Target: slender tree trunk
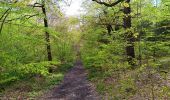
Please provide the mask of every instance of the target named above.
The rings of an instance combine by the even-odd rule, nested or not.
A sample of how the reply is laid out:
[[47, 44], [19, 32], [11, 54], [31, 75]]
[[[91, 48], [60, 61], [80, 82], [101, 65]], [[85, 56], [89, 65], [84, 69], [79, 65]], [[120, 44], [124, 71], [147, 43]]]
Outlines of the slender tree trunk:
[[[46, 45], [47, 51], [48, 61], [52, 61], [52, 56], [50, 42], [50, 36], [48, 32], [47, 31], [46, 29], [45, 35], [45, 39], [47, 44]], [[45, 17], [44, 18], [44, 27], [47, 28], [48, 28], [48, 23], [46, 11], [45, 7], [45, 3], [43, 2], [42, 6], [42, 10]]]
[[113, 30], [112, 26], [113, 25], [110, 24], [106, 25], [106, 26], [108, 33], [108, 35], [111, 35], [111, 33]]
[[124, 24], [124, 28], [128, 31], [125, 33], [127, 43], [126, 50], [127, 55], [128, 57], [128, 61], [130, 65], [135, 65], [134, 60], [135, 56], [135, 52], [134, 43], [135, 39], [132, 32], [130, 31], [129, 31], [131, 27], [131, 14], [130, 16], [131, 11], [130, 4], [130, 0], [129, 0], [124, 1], [128, 4], [130, 5], [128, 6], [124, 6], [124, 10], [123, 11], [125, 15], [124, 16], [123, 20]]

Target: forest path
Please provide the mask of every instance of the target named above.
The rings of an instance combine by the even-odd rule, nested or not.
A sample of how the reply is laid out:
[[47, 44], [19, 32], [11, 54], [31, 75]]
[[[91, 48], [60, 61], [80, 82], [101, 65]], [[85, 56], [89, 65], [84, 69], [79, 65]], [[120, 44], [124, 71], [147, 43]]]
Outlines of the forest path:
[[82, 62], [79, 60], [77, 60], [75, 66], [66, 74], [63, 82], [59, 86], [55, 88], [48, 94], [44, 97], [40, 98], [40, 100], [100, 100], [100, 99], [96, 92], [94, 88], [87, 79], [87, 74], [84, 68], [83, 67]]

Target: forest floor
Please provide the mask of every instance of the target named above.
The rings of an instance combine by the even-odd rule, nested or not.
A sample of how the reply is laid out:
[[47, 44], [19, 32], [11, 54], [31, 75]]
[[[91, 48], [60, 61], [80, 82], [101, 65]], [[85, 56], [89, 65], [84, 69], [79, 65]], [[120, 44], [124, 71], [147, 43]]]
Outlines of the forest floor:
[[74, 67], [66, 74], [62, 83], [58, 86], [57, 86], [51, 90], [47, 93], [38, 98], [40, 100], [100, 100], [100, 98], [96, 91], [95, 90], [94, 86], [87, 80], [87, 73], [83, 67], [82, 62], [79, 60], [78, 59]]

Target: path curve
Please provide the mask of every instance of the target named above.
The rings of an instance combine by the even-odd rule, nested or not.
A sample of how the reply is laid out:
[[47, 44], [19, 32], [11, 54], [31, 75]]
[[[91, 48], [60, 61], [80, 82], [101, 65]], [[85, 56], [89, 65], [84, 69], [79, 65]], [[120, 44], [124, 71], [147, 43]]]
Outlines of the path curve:
[[49, 93], [51, 94], [47, 96], [40, 99], [41, 100], [100, 100], [100, 99], [96, 92], [94, 88], [87, 79], [87, 74], [85, 70], [82, 65], [81, 61], [79, 60], [78, 60], [75, 65], [65, 76], [64, 80], [61, 84]]

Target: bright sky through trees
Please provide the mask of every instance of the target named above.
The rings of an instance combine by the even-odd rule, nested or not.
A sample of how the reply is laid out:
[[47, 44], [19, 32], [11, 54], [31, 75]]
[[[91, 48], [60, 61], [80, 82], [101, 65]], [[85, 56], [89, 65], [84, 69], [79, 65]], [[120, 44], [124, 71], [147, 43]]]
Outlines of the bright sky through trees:
[[72, 2], [70, 6], [66, 8], [66, 15], [68, 16], [79, 15], [80, 13], [81, 6], [82, 0], [72, 0]]

